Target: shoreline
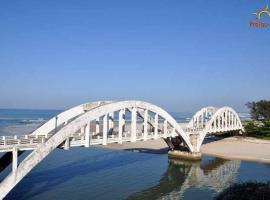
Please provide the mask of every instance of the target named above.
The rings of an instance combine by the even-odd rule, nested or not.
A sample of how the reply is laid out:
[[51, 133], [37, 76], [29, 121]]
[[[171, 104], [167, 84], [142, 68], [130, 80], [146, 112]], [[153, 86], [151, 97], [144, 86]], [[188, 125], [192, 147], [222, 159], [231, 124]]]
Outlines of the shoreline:
[[[211, 156], [232, 160], [241, 160], [257, 162], [265, 163], [270, 164], [270, 141], [248, 137], [243, 138], [240, 136], [233, 136], [231, 137], [225, 138], [218, 140], [209, 141], [209, 142], [202, 145], [201, 150], [202, 155], [206, 155]], [[154, 153], [158, 154], [162, 153], [166, 153], [168, 150], [167, 144], [161, 139], [157, 140], [139, 141], [132, 143], [131, 142], [120, 144], [115, 143], [104, 146], [99, 145], [95, 147], [115, 149], [113, 150], [125, 150], [144, 153]]]

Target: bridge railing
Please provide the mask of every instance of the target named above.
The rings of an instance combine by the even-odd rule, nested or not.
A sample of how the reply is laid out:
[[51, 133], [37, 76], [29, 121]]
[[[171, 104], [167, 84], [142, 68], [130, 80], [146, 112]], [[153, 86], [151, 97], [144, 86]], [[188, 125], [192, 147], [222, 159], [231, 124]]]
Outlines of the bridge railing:
[[12, 136], [0, 136], [0, 147], [7, 146], [19, 145], [30, 144], [35, 144], [44, 143], [48, 137], [48, 135], [16, 135]]

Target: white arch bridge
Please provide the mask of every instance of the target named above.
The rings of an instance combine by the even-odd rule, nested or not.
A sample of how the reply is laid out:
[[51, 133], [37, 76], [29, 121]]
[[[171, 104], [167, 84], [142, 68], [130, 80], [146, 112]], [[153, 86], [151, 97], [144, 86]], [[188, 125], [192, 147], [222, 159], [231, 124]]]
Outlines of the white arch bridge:
[[[71, 147], [80, 146], [89, 147], [92, 145], [106, 145], [110, 143], [114, 143], [135, 142], [141, 140], [149, 140], [163, 138], [167, 143], [171, 149], [176, 149], [178, 145], [181, 150], [192, 152], [198, 152], [207, 133], [212, 133], [234, 131], [239, 131], [243, 130], [242, 124], [236, 112], [231, 107], [224, 107], [220, 108], [208, 107], [203, 108], [196, 113], [186, 127], [182, 127], [173, 117], [160, 107], [146, 102], [138, 101], [121, 101], [117, 102], [107, 101], [101, 101], [99, 102], [87, 103], [75, 107], [63, 112], [51, 119], [28, 135], [0, 136], [0, 151], [6, 154], [0, 158], [0, 172], [11, 163], [12, 165], [12, 171], [0, 182], [0, 199], [3, 199], [22, 178], [26, 175], [40, 162], [50, 153], [56, 148], [61, 148], [68, 149]], [[18, 163], [18, 156], [27, 149], [32, 151], [25, 159]]]

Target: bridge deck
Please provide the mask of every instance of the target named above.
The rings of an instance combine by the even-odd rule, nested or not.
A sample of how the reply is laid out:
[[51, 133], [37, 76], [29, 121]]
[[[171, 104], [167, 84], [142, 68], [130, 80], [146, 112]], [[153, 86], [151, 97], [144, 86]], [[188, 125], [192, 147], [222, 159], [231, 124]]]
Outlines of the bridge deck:
[[[18, 136], [14, 135], [16, 136], [1, 136], [0, 139], [0, 152], [10, 152], [15, 148], [20, 151], [28, 150], [32, 150], [36, 148], [40, 144], [44, 143], [53, 135], [22, 135]], [[85, 146], [86, 142], [85, 137], [86, 136], [79, 133], [75, 133], [70, 139], [69, 137], [70, 147]], [[90, 138], [90, 145], [98, 145], [103, 143], [103, 138], [102, 134], [95, 135], [93, 132]], [[107, 143], [117, 143], [120, 141], [117, 134], [112, 134], [107, 136]], [[131, 133], [129, 132], [124, 132], [121, 141], [123, 142], [127, 142], [131, 141]], [[137, 141], [141, 140], [145, 140], [142, 132], [138, 132], [137, 135], [136, 139]], [[155, 139], [155, 137], [154, 132], [149, 132], [146, 138], [147, 140], [151, 139]], [[164, 134], [160, 132], [158, 134], [158, 138], [163, 138]], [[64, 148], [64, 144], [60, 144], [59, 148]], [[171, 133], [169, 133], [168, 136], [171, 136]]]
[[[32, 150], [36, 148], [39, 144], [44, 143], [54, 134], [52, 133], [48, 134], [40, 135], [30, 135], [32, 134], [24, 135], [4, 136], [0, 136], [0, 152], [11, 152], [15, 148], [20, 151], [28, 150]], [[84, 146], [86, 142], [84, 134], [76, 133], [69, 139], [70, 143], [70, 147]], [[90, 145], [98, 145], [103, 143], [103, 137], [102, 133], [97, 134], [94, 132], [90, 134]], [[112, 132], [114, 133], [107, 136], [107, 143], [119, 143], [118, 132]], [[184, 130], [187, 135], [195, 134], [199, 134], [204, 128], [186, 128], [182, 130]], [[131, 141], [131, 134], [128, 130], [127, 132], [123, 132], [122, 141], [123, 142]], [[136, 139], [137, 141], [144, 140], [143, 132], [137, 132]], [[152, 139], [156, 139], [154, 133], [155, 132], [149, 132], [146, 138], [147, 140]], [[158, 138], [164, 137], [164, 135], [160, 130], [158, 133]], [[208, 133], [224, 131], [224, 129], [221, 130], [217, 129], [212, 131]], [[166, 136], [168, 137], [173, 135], [173, 133], [168, 131]], [[58, 148], [64, 148], [63, 144]]]

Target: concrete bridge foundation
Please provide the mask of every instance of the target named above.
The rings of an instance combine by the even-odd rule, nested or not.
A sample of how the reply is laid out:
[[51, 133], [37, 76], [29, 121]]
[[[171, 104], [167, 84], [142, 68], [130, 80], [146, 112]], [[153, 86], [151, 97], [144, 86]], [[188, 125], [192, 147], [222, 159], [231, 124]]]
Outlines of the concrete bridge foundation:
[[165, 141], [168, 145], [170, 150], [169, 149], [168, 156], [170, 158], [176, 159], [195, 160], [200, 160], [201, 158], [201, 154], [197, 147], [199, 142], [200, 135], [198, 134], [190, 134], [189, 137], [191, 144], [194, 148], [194, 149], [198, 151], [192, 152], [190, 152], [185, 144], [185, 143], [181, 137], [169, 138], [165, 139]]

